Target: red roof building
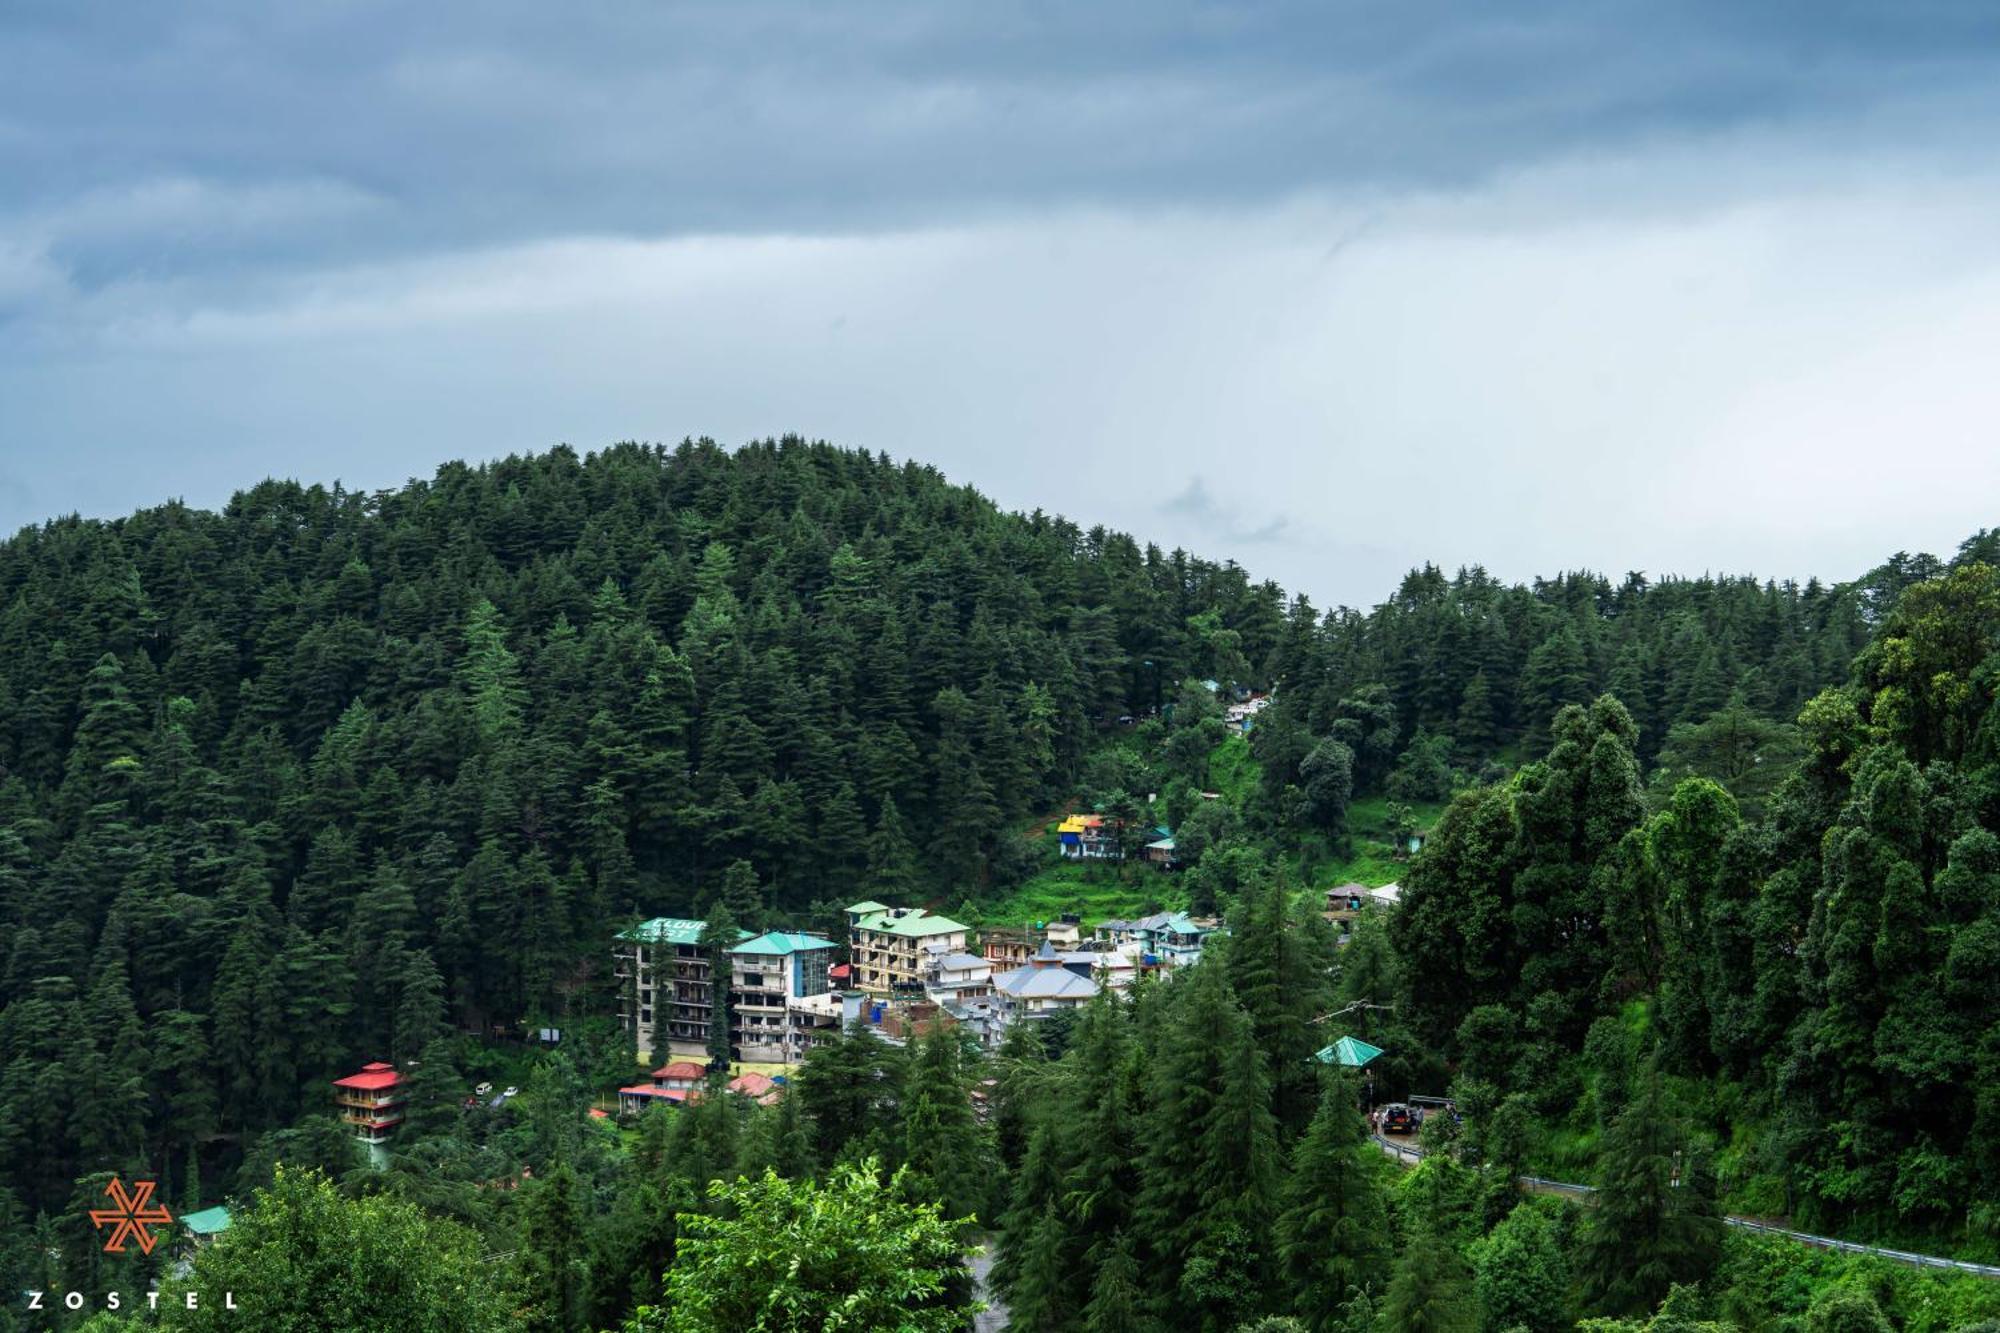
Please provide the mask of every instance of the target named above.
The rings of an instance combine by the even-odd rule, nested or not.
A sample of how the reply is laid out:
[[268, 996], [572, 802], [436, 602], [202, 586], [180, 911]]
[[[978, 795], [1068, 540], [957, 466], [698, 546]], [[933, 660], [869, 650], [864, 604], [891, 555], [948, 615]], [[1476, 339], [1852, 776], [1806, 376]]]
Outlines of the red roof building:
[[680, 1105], [698, 1100], [708, 1071], [703, 1065], [688, 1061], [676, 1061], [652, 1071], [650, 1084], [640, 1084], [619, 1088], [618, 1093], [620, 1111], [627, 1113], [638, 1113], [650, 1105], [661, 1103]]
[[360, 1072], [332, 1081], [341, 1120], [364, 1142], [372, 1145], [385, 1142], [404, 1117], [403, 1109], [406, 1098], [406, 1081], [393, 1065], [378, 1061], [364, 1065]]
[[655, 1087], [685, 1089], [699, 1086], [706, 1080], [707, 1070], [703, 1065], [689, 1061], [676, 1061], [654, 1070], [650, 1076]]
[[776, 1085], [773, 1079], [766, 1075], [756, 1072], [750, 1072], [739, 1076], [728, 1083], [727, 1088], [731, 1092], [754, 1099], [759, 1099], [772, 1092]]

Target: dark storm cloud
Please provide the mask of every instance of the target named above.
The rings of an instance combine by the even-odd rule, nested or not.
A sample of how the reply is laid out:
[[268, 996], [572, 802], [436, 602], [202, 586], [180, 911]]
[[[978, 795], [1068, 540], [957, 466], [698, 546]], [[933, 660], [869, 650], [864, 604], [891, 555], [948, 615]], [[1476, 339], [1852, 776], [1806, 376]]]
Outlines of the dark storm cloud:
[[1637, 140], [1804, 122], [1859, 137], [1895, 131], [1879, 109], [1954, 86], [1979, 97], [2000, 33], [2000, 10], [1988, 4], [1669, 5], [1591, 2], [1516, 6], [1387, 3], [995, 5], [285, 3], [15, 4], [0, 22], [0, 230], [81, 288], [227, 269], [240, 275], [304, 258], [325, 263], [572, 233], [845, 232], [994, 218], [1059, 205], [1233, 205], [1307, 189], [1467, 185], [1564, 154], [1614, 149]]
[[707, 433], [728, 443], [793, 430], [934, 463], [1015, 508], [1044, 507], [1247, 563], [1324, 603], [1373, 601], [1411, 564], [1478, 561], [1511, 578], [1572, 566], [1849, 575], [1897, 548], [1949, 549], [2000, 494], [2000, 392], [1987, 363], [2000, 335], [2000, 8], [1988, 3], [1367, 3], [695, 4], [191, 0], [149, 5], [14, 0], [0, 9], [0, 532], [68, 510], [110, 516], [175, 495], [209, 506], [266, 474], [389, 486], [449, 459]]

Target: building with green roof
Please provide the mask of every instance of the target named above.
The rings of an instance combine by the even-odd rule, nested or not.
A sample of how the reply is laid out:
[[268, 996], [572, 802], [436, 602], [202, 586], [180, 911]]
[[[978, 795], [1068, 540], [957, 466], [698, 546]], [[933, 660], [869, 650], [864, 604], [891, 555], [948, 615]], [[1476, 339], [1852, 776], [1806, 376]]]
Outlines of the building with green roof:
[[[621, 984], [620, 1015], [628, 1030], [634, 1033], [642, 1061], [650, 1067], [664, 1053], [704, 1057], [713, 1002], [710, 958], [701, 943], [707, 924], [696, 919], [656, 917], [618, 932], [613, 941], [614, 972]], [[752, 932], [739, 929], [738, 940], [751, 939]]]
[[840, 1021], [837, 997], [829, 995], [828, 969], [835, 960], [838, 945], [819, 936], [772, 930], [731, 948], [732, 1043], [738, 1058], [748, 1061], [791, 1063], [801, 1059], [815, 1045], [838, 1035]]
[[194, 1245], [198, 1248], [210, 1242], [218, 1235], [229, 1230], [232, 1220], [228, 1207], [218, 1205], [210, 1208], [183, 1215], [179, 1220], [186, 1229]]
[[881, 995], [901, 990], [922, 991], [925, 963], [930, 955], [965, 951], [969, 929], [956, 921], [915, 908], [890, 908], [874, 902], [860, 902], [847, 909], [850, 926], [849, 946], [858, 988]]

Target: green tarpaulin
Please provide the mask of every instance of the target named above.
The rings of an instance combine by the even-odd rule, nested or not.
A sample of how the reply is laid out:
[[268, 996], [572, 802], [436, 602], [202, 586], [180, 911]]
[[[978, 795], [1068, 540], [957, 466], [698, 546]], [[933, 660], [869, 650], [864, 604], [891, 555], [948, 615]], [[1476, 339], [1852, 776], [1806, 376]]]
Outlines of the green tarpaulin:
[[1317, 1052], [1315, 1058], [1324, 1063], [1337, 1063], [1347, 1067], [1360, 1068], [1384, 1053], [1382, 1049], [1350, 1036], [1343, 1036], [1333, 1043]]

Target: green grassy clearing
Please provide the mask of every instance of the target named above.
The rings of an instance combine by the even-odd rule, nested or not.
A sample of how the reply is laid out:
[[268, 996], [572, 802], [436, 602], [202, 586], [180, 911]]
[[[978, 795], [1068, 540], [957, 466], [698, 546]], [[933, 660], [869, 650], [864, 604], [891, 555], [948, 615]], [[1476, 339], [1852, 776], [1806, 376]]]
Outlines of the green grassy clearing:
[[[1354, 881], [1373, 887], [1399, 881], [1409, 864], [1389, 838], [1388, 812], [1391, 801], [1380, 795], [1355, 799], [1348, 811], [1349, 850], [1344, 856], [1331, 852], [1323, 839], [1307, 839], [1298, 866], [1303, 884], [1317, 892]], [[1417, 802], [1409, 804], [1417, 830], [1429, 831], [1445, 808], [1444, 803]]]
[[1227, 737], [1211, 752], [1208, 763], [1208, 774], [1211, 786], [1233, 809], [1242, 810], [1261, 779], [1261, 767], [1252, 757], [1248, 737], [1239, 733]]
[[1045, 861], [1029, 879], [993, 903], [979, 905], [979, 920], [968, 925], [1017, 926], [1052, 920], [1066, 912], [1077, 912], [1087, 927], [1108, 918], [1127, 918], [1185, 906], [1185, 898], [1174, 877], [1141, 863], [1122, 867], [1096, 862], [1086, 863], [1062, 860], [1052, 822], [1039, 840]]

